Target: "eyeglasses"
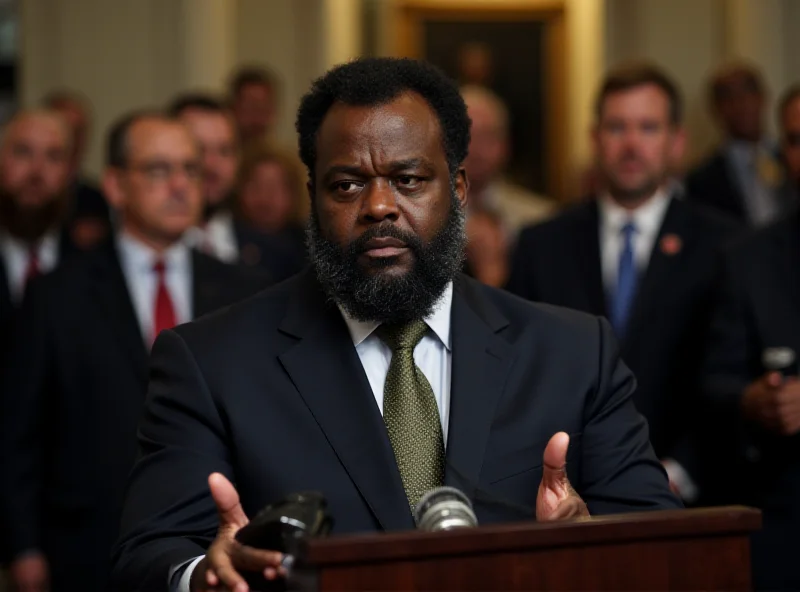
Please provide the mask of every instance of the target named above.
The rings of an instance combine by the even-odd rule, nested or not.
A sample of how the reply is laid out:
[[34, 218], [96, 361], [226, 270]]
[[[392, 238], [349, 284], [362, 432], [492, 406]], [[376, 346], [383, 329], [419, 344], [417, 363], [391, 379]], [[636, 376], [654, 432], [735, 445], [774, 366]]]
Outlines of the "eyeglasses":
[[165, 161], [157, 161], [153, 161], [130, 165], [127, 169], [140, 173], [146, 177], [148, 181], [155, 183], [166, 182], [174, 176], [178, 174], [184, 174], [189, 180], [196, 181], [201, 178], [202, 170], [200, 164], [195, 162], [172, 163]]

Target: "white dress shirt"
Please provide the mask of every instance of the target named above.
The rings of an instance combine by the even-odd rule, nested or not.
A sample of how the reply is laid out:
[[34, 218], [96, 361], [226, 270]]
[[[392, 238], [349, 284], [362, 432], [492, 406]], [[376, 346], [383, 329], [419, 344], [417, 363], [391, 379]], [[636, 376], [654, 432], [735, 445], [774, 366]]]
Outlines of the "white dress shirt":
[[[431, 330], [420, 341], [414, 349], [414, 359], [417, 366], [429, 382], [435, 396], [439, 411], [445, 445], [447, 441], [449, 418], [451, 366], [452, 361], [450, 330], [453, 286], [450, 282], [430, 315], [424, 319]], [[392, 356], [390, 348], [374, 333], [380, 323], [375, 322], [361, 322], [351, 318], [343, 311], [342, 312], [357, 352], [368, 379], [379, 409], [383, 414], [384, 387]]]
[[[31, 248], [29, 244], [7, 233], [0, 232], [0, 254], [3, 258], [8, 279], [12, 302], [18, 304], [24, 296], [26, 277], [30, 258]], [[35, 248], [38, 261], [39, 272], [43, 274], [53, 270], [57, 265], [59, 258], [59, 245], [58, 234], [54, 231], [45, 235], [38, 243]]]
[[660, 189], [652, 198], [634, 210], [625, 209], [608, 196], [602, 196], [599, 201], [600, 219], [600, 241], [602, 276], [605, 289], [612, 292], [616, 289], [619, 261], [624, 245], [623, 227], [631, 221], [637, 229], [632, 238], [635, 264], [640, 274], [645, 272], [671, 198], [666, 189]]
[[201, 251], [215, 257], [224, 262], [233, 263], [237, 262], [239, 257], [239, 249], [233, 222], [233, 217], [230, 211], [225, 210], [215, 213], [204, 226], [192, 228], [187, 234], [190, 244]]
[[[444, 442], [446, 447], [449, 421], [451, 369], [452, 360], [450, 327], [453, 290], [453, 284], [449, 283], [430, 315], [424, 319], [431, 330], [420, 341], [414, 349], [414, 361], [430, 384], [435, 396], [442, 424]], [[361, 322], [350, 317], [344, 310], [340, 309], [369, 382], [379, 410], [383, 413], [384, 386], [392, 355], [390, 348], [374, 333], [380, 323], [375, 322]], [[203, 557], [199, 557], [175, 567], [169, 575], [170, 588], [171, 592], [189, 592], [192, 572]]]
[[193, 275], [190, 248], [183, 242], [178, 242], [160, 256], [154, 250], [126, 233], [121, 233], [117, 241], [118, 251], [121, 265], [131, 299], [145, 342], [149, 348], [153, 340], [154, 316], [158, 279], [154, 266], [159, 259], [163, 260], [165, 267], [165, 281], [173, 306], [178, 324], [190, 321], [193, 316], [193, 306], [192, 297]]

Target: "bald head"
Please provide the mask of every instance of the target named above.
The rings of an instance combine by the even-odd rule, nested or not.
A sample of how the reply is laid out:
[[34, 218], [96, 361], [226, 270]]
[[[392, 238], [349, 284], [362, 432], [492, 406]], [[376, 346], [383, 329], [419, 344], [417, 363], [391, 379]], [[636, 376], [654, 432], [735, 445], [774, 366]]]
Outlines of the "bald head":
[[62, 118], [52, 111], [40, 110], [18, 112], [5, 126], [0, 143], [0, 222], [7, 230], [23, 239], [35, 240], [56, 223], [64, 208], [69, 175], [70, 132]]
[[508, 143], [509, 125], [507, 108], [501, 99], [490, 90], [477, 86], [466, 86], [461, 90], [471, 121], [471, 137], [468, 156], [465, 162], [466, 171], [477, 195], [501, 173], [508, 157]]

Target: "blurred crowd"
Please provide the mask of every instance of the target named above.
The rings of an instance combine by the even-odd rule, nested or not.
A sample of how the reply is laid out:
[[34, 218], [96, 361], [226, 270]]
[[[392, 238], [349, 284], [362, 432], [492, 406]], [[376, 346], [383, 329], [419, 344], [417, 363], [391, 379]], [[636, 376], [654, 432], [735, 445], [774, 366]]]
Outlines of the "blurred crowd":
[[[305, 227], [311, 205], [296, 150], [276, 142], [274, 131], [278, 117], [276, 79], [263, 68], [245, 68], [233, 74], [226, 97], [194, 93], [178, 96], [162, 109], [126, 113], [106, 131], [104, 173], [95, 181], [82, 172], [91, 119], [91, 100], [72, 90], [54, 90], [36, 107], [18, 112], [5, 125], [0, 142], [0, 524], [0, 547], [13, 586], [23, 590], [59, 589], [58, 582], [82, 581], [87, 589], [103, 589], [128, 473], [137, 452], [136, 427], [146, 391], [148, 350], [158, 332], [225, 306], [292, 276], [306, 265]], [[757, 68], [739, 62], [720, 69], [708, 82], [708, 103], [724, 139], [709, 157], [684, 174], [686, 136], [681, 89], [655, 64], [632, 64], [609, 72], [598, 91], [591, 134], [595, 157], [585, 196], [568, 207], [510, 182], [505, 173], [510, 156], [511, 116], [502, 99], [490, 88], [472, 83], [461, 88], [473, 126], [466, 169], [470, 184], [464, 273], [524, 298], [578, 309], [610, 318], [624, 358], [638, 378], [637, 407], [650, 423], [650, 440], [676, 491], [687, 505], [749, 504], [764, 509], [764, 529], [754, 539], [754, 564], [759, 588], [798, 589], [800, 577], [791, 562], [800, 544], [800, 383], [797, 379], [800, 344], [800, 216], [796, 211], [800, 166], [800, 86], [785, 90], [777, 109], [778, 137], [768, 135], [767, 89]]]

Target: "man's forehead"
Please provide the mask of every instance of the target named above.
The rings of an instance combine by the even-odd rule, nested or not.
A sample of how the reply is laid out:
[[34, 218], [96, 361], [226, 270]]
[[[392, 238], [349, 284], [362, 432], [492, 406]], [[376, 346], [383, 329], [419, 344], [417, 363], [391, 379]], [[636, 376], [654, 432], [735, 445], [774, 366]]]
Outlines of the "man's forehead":
[[196, 144], [189, 132], [182, 123], [154, 118], [145, 118], [133, 124], [130, 130], [129, 140], [132, 153], [148, 153], [168, 150], [172, 152], [178, 151], [196, 153], [197, 149]]
[[58, 115], [54, 114], [37, 113], [23, 116], [9, 123], [6, 132], [7, 138], [17, 140], [34, 136], [46, 136], [50, 138], [56, 138], [66, 143], [69, 141], [69, 132], [64, 121]]
[[393, 151], [398, 150], [407, 151], [409, 145], [413, 145], [418, 152], [426, 151], [435, 146], [441, 146], [441, 132], [438, 119], [434, 111], [422, 97], [413, 93], [405, 93], [390, 101], [375, 105], [352, 105], [339, 102], [333, 105], [324, 118], [317, 137], [318, 155], [330, 157], [343, 150], [367, 148], [366, 144], [380, 145]]

